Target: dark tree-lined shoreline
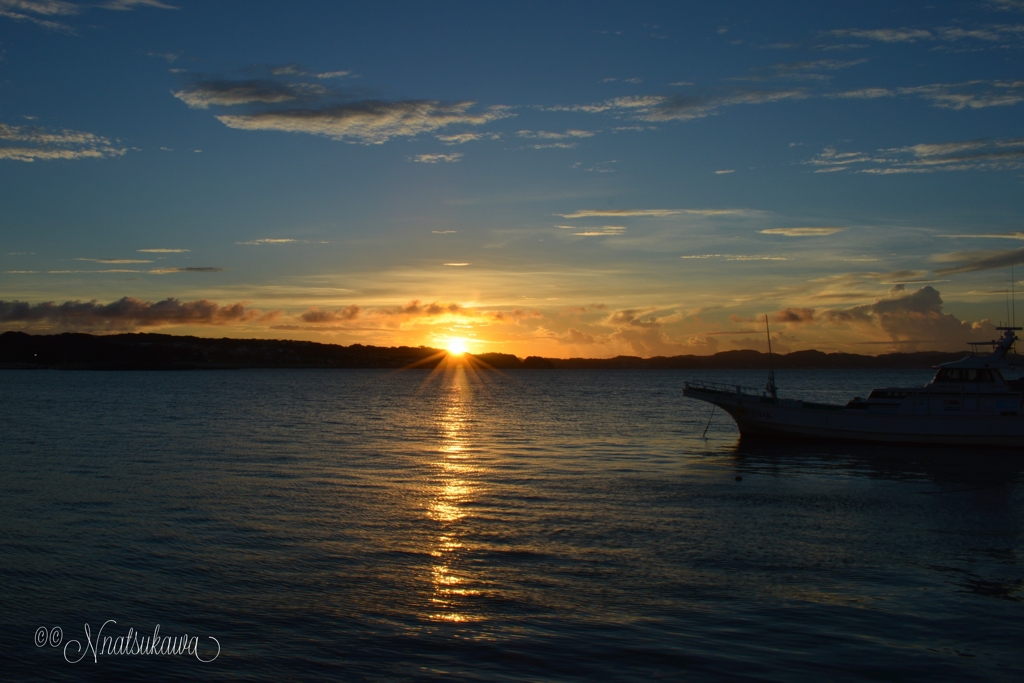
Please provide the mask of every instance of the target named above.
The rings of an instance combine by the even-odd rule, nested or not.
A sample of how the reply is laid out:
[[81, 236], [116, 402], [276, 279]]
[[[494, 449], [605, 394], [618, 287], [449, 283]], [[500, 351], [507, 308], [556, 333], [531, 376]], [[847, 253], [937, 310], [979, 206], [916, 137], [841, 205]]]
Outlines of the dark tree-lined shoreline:
[[[255, 339], [206, 338], [143, 333], [102, 335], [67, 333], [51, 335], [32, 335], [21, 332], [0, 333], [0, 368], [31, 368], [137, 370], [276, 368], [435, 368], [445, 357], [444, 350], [427, 347], [380, 347], [357, 344], [348, 346], [302, 341]], [[468, 354], [482, 365], [504, 370], [513, 369], [767, 369], [771, 361], [777, 369], [902, 369], [925, 368], [963, 357], [965, 353], [930, 352], [892, 353], [873, 356], [845, 353], [826, 353], [812, 350], [773, 355], [751, 350], [735, 350], [704, 356], [688, 355], [645, 358], [630, 356], [600, 359], [586, 358], [546, 358], [534, 356], [523, 358], [501, 353]]]

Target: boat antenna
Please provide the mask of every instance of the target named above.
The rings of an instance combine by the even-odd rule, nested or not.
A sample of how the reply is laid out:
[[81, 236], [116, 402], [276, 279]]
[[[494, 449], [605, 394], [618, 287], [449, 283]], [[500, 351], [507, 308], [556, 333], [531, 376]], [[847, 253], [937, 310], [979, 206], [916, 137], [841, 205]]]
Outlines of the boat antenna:
[[765, 318], [769, 355], [769, 360], [770, 368], [767, 386], [766, 387], [766, 394], [769, 394], [773, 399], [777, 399], [777, 389], [775, 381], [773, 362], [773, 355], [771, 345], [770, 329], [767, 314], [765, 314]]
[[[1009, 290], [1004, 290], [1007, 320], [1009, 322], [1011, 318], [1010, 309], [1010, 294]], [[1002, 325], [1002, 322], [999, 324]]]
[[[1014, 269], [1015, 263], [1011, 260], [1011, 309], [1012, 313], [1011, 322], [1011, 327], [1016, 327], [1015, 318], [1015, 284]], [[1016, 354], [1015, 343], [1017, 339], [1015, 335], [1013, 344], [1011, 344], [1011, 350]]]

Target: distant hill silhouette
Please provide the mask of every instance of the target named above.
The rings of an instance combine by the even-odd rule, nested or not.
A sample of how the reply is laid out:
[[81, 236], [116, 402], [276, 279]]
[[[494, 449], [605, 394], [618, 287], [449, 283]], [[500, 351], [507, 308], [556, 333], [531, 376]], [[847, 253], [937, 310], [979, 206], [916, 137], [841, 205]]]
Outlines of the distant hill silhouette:
[[[69, 333], [50, 335], [32, 335], [21, 332], [0, 333], [0, 368], [123, 369], [323, 368], [375, 368], [436, 367], [445, 354], [443, 350], [426, 347], [380, 347], [357, 344], [348, 346], [302, 341], [256, 339], [218, 339], [143, 333], [104, 335]], [[875, 356], [807, 350], [773, 356], [753, 350], [735, 350], [704, 356], [689, 355], [645, 358], [630, 356], [600, 359], [584, 358], [555, 359], [532, 356], [522, 359], [510, 354], [496, 353], [468, 354], [487, 366], [503, 370], [512, 369], [767, 369], [771, 363], [778, 369], [816, 368], [865, 369], [928, 368], [940, 363], [962, 358], [966, 353], [925, 352], [884, 354]], [[1024, 362], [1024, 357], [1014, 356], [1012, 362]]]

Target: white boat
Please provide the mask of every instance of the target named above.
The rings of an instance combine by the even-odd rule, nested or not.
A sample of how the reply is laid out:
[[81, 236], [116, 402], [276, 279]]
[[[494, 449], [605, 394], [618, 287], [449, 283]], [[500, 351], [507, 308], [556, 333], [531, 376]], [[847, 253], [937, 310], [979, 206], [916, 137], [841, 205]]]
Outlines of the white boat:
[[1000, 340], [984, 343], [995, 346], [989, 355], [970, 355], [962, 359], [935, 366], [937, 371], [931, 382], [920, 388], [891, 387], [874, 389], [866, 398], [855, 397], [845, 405], [824, 404], [778, 397], [772, 371], [765, 391], [699, 380], [685, 382], [683, 396], [708, 402], [723, 409], [733, 417], [742, 436], [769, 436], [893, 443], [907, 443], [1024, 448], [1024, 380], [1005, 380], [1001, 371], [1011, 368], [1007, 355], [1017, 338], [1014, 333], [1019, 327], [999, 327], [1005, 333]]

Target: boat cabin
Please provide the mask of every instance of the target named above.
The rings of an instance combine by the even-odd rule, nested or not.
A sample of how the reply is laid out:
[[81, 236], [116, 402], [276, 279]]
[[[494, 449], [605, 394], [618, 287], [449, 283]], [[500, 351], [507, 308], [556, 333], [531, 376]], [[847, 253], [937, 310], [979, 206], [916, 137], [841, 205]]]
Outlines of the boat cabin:
[[1011, 367], [1005, 356], [1016, 339], [1013, 330], [1021, 328], [998, 328], [1006, 331], [1002, 339], [991, 344], [995, 347], [991, 353], [983, 356], [970, 355], [958, 360], [938, 365], [933, 380], [923, 387], [889, 387], [872, 390], [866, 400], [858, 396], [845, 405], [848, 410], [863, 410], [873, 413], [927, 415], [966, 413], [1004, 415], [1017, 415], [1024, 412], [1024, 380], [1006, 380], [999, 370]]

